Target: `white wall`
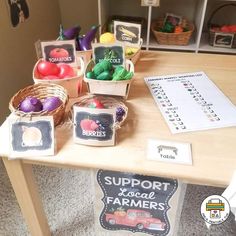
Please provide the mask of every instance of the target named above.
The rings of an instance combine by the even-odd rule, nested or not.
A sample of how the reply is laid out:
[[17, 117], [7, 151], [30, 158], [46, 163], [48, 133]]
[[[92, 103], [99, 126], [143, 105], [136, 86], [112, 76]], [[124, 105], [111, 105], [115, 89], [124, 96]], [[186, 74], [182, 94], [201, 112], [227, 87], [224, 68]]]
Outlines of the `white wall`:
[[60, 13], [58, 0], [27, 0], [29, 6], [30, 14], [29, 19], [15, 28], [13, 28], [11, 24], [7, 0], [5, 0], [0, 2], [0, 54], [0, 119], [0, 123], [2, 123], [9, 112], [8, 105], [10, 98], [20, 89], [28, 85], [33, 83], [32, 78], [32, 68], [36, 61], [36, 54], [34, 46], [34, 42], [39, 39], [44, 40], [51, 40], [56, 38], [58, 34], [60, 21]]

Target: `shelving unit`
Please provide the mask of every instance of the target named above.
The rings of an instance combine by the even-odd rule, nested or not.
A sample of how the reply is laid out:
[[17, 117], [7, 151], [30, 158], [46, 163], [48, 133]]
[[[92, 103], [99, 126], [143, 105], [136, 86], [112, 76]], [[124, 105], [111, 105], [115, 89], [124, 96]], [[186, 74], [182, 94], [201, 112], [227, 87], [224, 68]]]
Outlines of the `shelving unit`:
[[[236, 4], [236, 0], [164, 0], [160, 0], [160, 7], [154, 7], [150, 6], [146, 7], [141, 6], [141, 0], [98, 0], [98, 10], [99, 24], [104, 25], [109, 16], [115, 15], [144, 17], [146, 20], [146, 29], [142, 29], [143, 44], [143, 48], [147, 50], [152, 49], [175, 50], [179, 51], [200, 52], [210, 52], [226, 54], [236, 54], [236, 49], [210, 46], [208, 40], [208, 31], [207, 24], [210, 16], [217, 7], [227, 3], [232, 3]], [[173, 13], [177, 15], [182, 15], [190, 21], [194, 23], [195, 27], [195, 30], [188, 45], [187, 46], [165, 45], [158, 44], [150, 28], [152, 20], [156, 19], [159, 17], [164, 16], [165, 13]], [[228, 11], [221, 10], [213, 19], [220, 23], [223, 18], [225, 24], [229, 23], [236, 24], [236, 9], [226, 7]]]

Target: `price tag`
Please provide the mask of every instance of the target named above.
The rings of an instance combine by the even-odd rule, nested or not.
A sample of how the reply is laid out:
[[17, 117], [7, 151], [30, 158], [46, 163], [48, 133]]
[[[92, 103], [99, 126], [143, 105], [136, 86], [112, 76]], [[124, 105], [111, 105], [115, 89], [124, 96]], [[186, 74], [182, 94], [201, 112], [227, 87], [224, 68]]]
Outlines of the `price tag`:
[[9, 119], [10, 149], [10, 157], [15, 158], [19, 157], [34, 156], [43, 156], [54, 155], [55, 146], [54, 139], [54, 125], [53, 118], [50, 116], [38, 117], [34, 117], [30, 118], [13, 116]]
[[59, 40], [55, 41], [47, 41], [41, 42], [41, 49], [43, 58], [47, 61], [54, 63], [66, 63], [73, 67], [75, 67], [77, 66], [76, 55], [76, 51], [75, 40]]
[[115, 144], [115, 126], [114, 128], [116, 113], [116, 109], [97, 109], [93, 108], [81, 107], [74, 105], [73, 110], [74, 116], [73, 118], [74, 122], [74, 126], [73, 135], [75, 143], [83, 144], [95, 146], [111, 146]]
[[93, 57], [93, 58], [96, 64], [102, 61], [103, 60], [107, 60], [111, 62], [113, 66], [118, 66], [120, 65], [125, 66], [125, 49], [124, 44], [119, 43], [109, 44], [94, 43], [93, 45], [92, 43]]
[[149, 6], [158, 7], [160, 4], [160, 0], [141, 0], [141, 6]]

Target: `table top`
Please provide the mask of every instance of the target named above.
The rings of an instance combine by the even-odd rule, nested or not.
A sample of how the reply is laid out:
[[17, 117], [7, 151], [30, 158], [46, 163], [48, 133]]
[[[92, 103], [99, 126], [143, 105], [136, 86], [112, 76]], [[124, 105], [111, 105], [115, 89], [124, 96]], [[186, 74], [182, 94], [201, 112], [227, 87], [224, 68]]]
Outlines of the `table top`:
[[[73, 143], [72, 129], [67, 126], [63, 126], [56, 129], [57, 154], [54, 156], [32, 157], [26, 157], [22, 159], [26, 163], [40, 164], [54, 166], [80, 167], [112, 170], [129, 172], [173, 178], [177, 178], [189, 183], [193, 183], [216, 186], [227, 186], [236, 168], [236, 157], [235, 153], [236, 141], [236, 127], [232, 127], [175, 134], [171, 133], [153, 98], [144, 82], [144, 77], [182, 73], [191, 72], [204, 71], [207, 75], [232, 102], [236, 105], [236, 85], [235, 81], [236, 71], [236, 61], [234, 56], [209, 54], [202, 54], [173, 52], [143, 51], [139, 60], [135, 66], [135, 75], [126, 104], [129, 109], [128, 116], [126, 121], [122, 128], [117, 131], [117, 141], [115, 146], [109, 147], [94, 147], [81, 145]], [[172, 164], [168, 163], [147, 160], [147, 146], [149, 138], [191, 143], [192, 147], [192, 151], [193, 165]], [[8, 136], [7, 121], [5, 121], [0, 130], [0, 156], [8, 156]]]

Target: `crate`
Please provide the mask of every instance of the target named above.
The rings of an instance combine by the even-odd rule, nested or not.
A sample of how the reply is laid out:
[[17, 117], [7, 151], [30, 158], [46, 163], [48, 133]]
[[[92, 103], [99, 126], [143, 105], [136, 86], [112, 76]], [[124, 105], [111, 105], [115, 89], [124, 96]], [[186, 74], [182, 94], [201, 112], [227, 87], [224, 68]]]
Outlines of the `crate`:
[[[236, 4], [230, 3], [228, 3], [220, 6], [214, 10], [209, 18], [207, 25], [209, 32], [209, 45], [216, 47], [232, 48], [236, 48], [236, 32], [228, 33], [230, 32], [222, 32], [221, 27], [220, 25], [216, 24], [213, 23], [215, 14], [225, 7], [231, 7], [229, 6], [236, 7]], [[221, 40], [221, 43], [219, 43], [219, 41], [217, 39]]]
[[39, 74], [37, 70], [37, 67], [38, 63], [43, 59], [39, 59], [35, 65], [33, 69], [33, 79], [35, 84], [41, 83], [44, 84], [57, 84], [63, 86], [67, 91], [70, 98], [74, 98], [79, 96], [79, 95], [82, 91], [82, 86], [84, 70], [85, 67], [84, 62], [81, 58], [82, 57], [78, 57], [78, 58], [80, 62], [80, 69], [76, 68], [74, 68], [74, 69], [76, 76], [70, 78], [58, 79], [49, 80], [47, 79], [40, 79]]
[[[95, 65], [95, 63], [92, 59], [88, 64], [86, 68], [84, 76], [84, 80], [87, 85], [88, 92], [92, 94], [98, 94], [116, 96], [120, 96], [126, 99], [127, 99], [132, 81], [133, 81], [134, 77], [129, 80], [113, 81], [105, 81], [87, 78], [86, 77], [87, 72], [92, 71], [92, 70]], [[126, 69], [129, 71], [134, 73], [134, 65], [130, 60], [126, 60]]]
[[181, 26], [188, 28], [189, 30], [185, 32], [177, 33], [170, 33], [162, 32], [160, 31], [163, 26], [164, 22], [164, 18], [160, 18], [158, 19], [153, 21], [151, 25], [151, 29], [155, 37], [158, 44], [167, 45], [176, 45], [183, 46], [188, 45], [191, 37], [194, 30], [194, 25], [186, 19], [183, 19], [182, 22], [183, 22]]

